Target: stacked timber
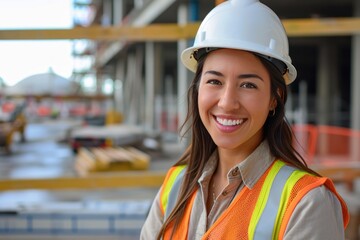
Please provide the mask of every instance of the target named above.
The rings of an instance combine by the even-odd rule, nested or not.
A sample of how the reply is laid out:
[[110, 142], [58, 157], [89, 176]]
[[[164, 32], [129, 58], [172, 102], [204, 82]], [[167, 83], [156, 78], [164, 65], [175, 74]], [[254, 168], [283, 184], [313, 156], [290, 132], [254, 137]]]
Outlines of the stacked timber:
[[77, 172], [81, 175], [91, 172], [121, 171], [134, 170], [144, 170], [148, 169], [150, 161], [150, 156], [147, 154], [133, 147], [112, 147], [102, 148], [80, 148], [76, 157], [75, 164], [75, 168]]

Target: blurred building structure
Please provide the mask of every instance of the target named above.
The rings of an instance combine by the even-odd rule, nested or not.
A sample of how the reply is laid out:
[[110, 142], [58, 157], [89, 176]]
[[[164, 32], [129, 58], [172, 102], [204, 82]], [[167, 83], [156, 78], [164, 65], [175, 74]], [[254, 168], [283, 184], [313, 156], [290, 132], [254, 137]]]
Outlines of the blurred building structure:
[[[336, 33], [332, 34], [330, 29], [333, 22], [344, 18], [355, 19], [360, 16], [360, 1], [356, 0], [308, 1], [297, 1], [263, 0], [262, 2], [274, 10], [282, 20], [316, 20], [329, 25], [329, 33], [318, 31], [310, 24], [307, 29], [303, 26], [305, 34], [295, 35], [289, 35], [290, 54], [298, 71], [297, 81], [290, 86], [290, 93], [288, 105], [290, 121], [294, 123], [307, 123], [348, 127], [360, 130], [360, 109], [356, 106], [360, 100], [356, 92], [360, 92], [360, 72], [355, 66], [360, 65], [360, 36], [353, 30], [349, 33]], [[167, 127], [172, 124], [176, 124], [183, 119], [185, 110], [184, 102], [186, 89], [192, 76], [181, 64], [179, 58], [181, 51], [191, 44], [192, 39], [179, 39], [175, 41], [150, 41], [145, 38], [141, 41], [122, 40], [120, 35], [118, 41], [88, 41], [87, 46], [83, 52], [76, 55], [78, 59], [92, 58], [86, 69], [76, 72], [75, 77], [79, 79], [93, 75], [99, 90], [106, 81], [111, 81], [117, 108], [125, 113], [129, 120], [140, 124], [144, 124], [151, 129], [162, 128], [156, 123], [160, 122]], [[167, 24], [171, 23], [183, 25], [190, 23], [201, 21], [214, 5], [223, 1], [187, 0], [99, 0], [95, 1], [74, 1], [75, 17], [74, 22], [82, 27], [97, 26], [142, 27], [155, 24]]]
[[[150, 131], [175, 131], [183, 120], [186, 111], [185, 94], [192, 75], [180, 62], [180, 54], [187, 47], [191, 45], [199, 23], [212, 8], [225, 0], [206, 1], [202, 0], [74, 0], [73, 29], [61, 31], [52, 30], [44, 31], [39, 30], [19, 32], [9, 31], [1, 31], [0, 39], [73, 39], [74, 70], [72, 80], [81, 86], [79, 94], [107, 95], [113, 99], [113, 107], [124, 114], [126, 122], [142, 125]], [[263, 0], [263, 2], [275, 11], [281, 18], [289, 35], [290, 54], [298, 72], [297, 80], [289, 87], [288, 116], [291, 123], [307, 123], [325, 125], [332, 125], [360, 129], [360, 110], [357, 106], [360, 96], [356, 93], [360, 91], [360, 71], [357, 67], [360, 63], [360, 0], [298, 1]]]
[[[74, 14], [74, 29], [12, 31], [0, 30], [0, 39], [71, 39], [73, 43], [74, 69], [72, 79], [61, 79], [51, 73], [35, 75], [18, 84], [23, 87], [23, 93], [15, 92], [11, 95], [3, 85], [0, 77], [0, 103], [4, 114], [16, 105], [9, 100], [27, 100], [27, 117], [32, 116], [36, 119], [44, 116], [52, 120], [64, 116], [78, 120], [86, 120], [89, 125], [110, 112], [121, 113], [121, 123], [140, 126], [144, 128], [149, 140], [157, 139], [159, 133], [176, 133], [186, 114], [186, 92], [193, 75], [180, 63], [180, 53], [191, 44], [199, 23], [212, 8], [225, 0], [73, 0]], [[359, 145], [360, 133], [351, 129], [360, 130], [360, 67], [360, 17], [360, 0], [319, 0], [309, 1], [287, 0], [261, 0], [280, 16], [289, 35], [290, 55], [298, 71], [297, 81], [290, 85], [287, 107], [288, 117], [295, 131], [308, 146], [301, 146], [308, 160], [336, 182], [351, 185], [353, 189], [350, 195], [354, 200], [349, 200], [354, 218], [354, 235], [358, 235], [360, 218], [359, 185], [354, 179], [359, 179]], [[38, 188], [51, 190], [77, 186], [88, 190], [93, 194], [91, 183], [101, 188], [132, 186], [129, 181], [138, 182], [137, 176], [123, 180], [119, 178], [122, 174], [106, 175], [85, 179], [76, 176], [73, 166], [75, 156], [69, 146], [69, 133], [76, 129], [84, 127], [83, 121], [62, 122], [59, 126], [51, 122], [34, 121], [27, 130], [27, 143], [14, 145], [14, 155], [0, 155], [1, 177], [11, 179], [0, 182], [1, 191], [0, 202], [11, 202], [22, 197], [6, 197], [6, 191]], [[150, 171], [142, 172], [155, 182], [151, 187], [147, 185], [138, 191], [125, 189], [113, 197], [117, 201], [132, 192], [131, 198], [139, 198], [139, 194], [148, 201], [154, 197], [161, 182], [162, 174], [154, 175], [154, 170], [164, 173], [182, 151], [181, 146], [164, 138], [168, 148], [163, 155], [153, 151], [154, 160], [150, 166]], [[42, 86], [33, 88], [25, 84], [30, 81]], [[86, 198], [81, 192], [70, 199]], [[92, 125], [106, 125], [106, 118], [101, 118], [101, 124]], [[23, 177], [34, 178], [34, 182], [26, 179], [21, 182]], [[53, 199], [65, 199], [62, 195]], [[71, 179], [63, 178], [71, 174]], [[98, 194], [98, 199], [106, 197]], [[302, 126], [297, 123], [310, 124]]]

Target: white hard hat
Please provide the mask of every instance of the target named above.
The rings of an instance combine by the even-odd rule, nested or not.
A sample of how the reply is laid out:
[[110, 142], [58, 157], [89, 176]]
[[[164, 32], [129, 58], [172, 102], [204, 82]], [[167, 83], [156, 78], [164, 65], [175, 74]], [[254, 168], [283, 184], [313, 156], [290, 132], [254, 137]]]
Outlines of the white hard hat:
[[297, 73], [295, 67], [292, 65], [289, 53], [288, 39], [284, 28], [278, 16], [269, 8], [257, 0], [229, 0], [220, 4], [210, 11], [201, 24], [196, 35], [194, 43], [192, 47], [186, 49], [182, 52], [181, 59], [184, 65], [190, 70], [195, 72], [197, 67], [197, 61], [194, 55], [199, 49], [228, 48], [250, 51], [266, 57], [270, 60], [275, 59], [275, 62], [283, 62], [287, 72], [283, 75], [287, 85], [295, 80]]

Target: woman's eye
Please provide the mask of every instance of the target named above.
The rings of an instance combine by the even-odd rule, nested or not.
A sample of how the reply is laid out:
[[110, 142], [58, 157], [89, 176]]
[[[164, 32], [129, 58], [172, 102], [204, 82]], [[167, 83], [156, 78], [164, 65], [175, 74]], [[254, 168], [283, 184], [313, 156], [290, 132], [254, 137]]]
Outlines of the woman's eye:
[[258, 87], [254, 84], [249, 82], [244, 82], [246, 83], [242, 83], [241, 86], [243, 88], [256, 88]]
[[221, 85], [221, 82], [219, 80], [211, 79], [206, 82], [207, 84], [216, 85]]

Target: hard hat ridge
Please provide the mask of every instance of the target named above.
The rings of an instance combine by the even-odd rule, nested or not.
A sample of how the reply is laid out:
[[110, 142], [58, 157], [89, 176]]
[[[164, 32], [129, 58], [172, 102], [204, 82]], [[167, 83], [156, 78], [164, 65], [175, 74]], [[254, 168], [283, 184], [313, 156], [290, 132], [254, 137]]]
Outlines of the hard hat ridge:
[[230, 3], [234, 6], [238, 6], [245, 7], [243, 6], [249, 5], [260, 1], [258, 0], [229, 0]]

